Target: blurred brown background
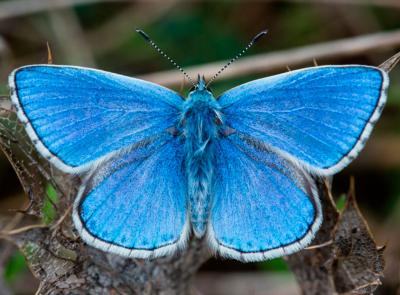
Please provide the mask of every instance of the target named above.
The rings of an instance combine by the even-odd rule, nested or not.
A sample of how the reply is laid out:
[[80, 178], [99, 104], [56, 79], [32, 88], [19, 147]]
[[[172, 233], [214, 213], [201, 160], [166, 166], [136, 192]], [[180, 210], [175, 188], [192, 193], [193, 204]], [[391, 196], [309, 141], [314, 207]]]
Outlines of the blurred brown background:
[[[137, 26], [145, 30], [157, 44], [184, 68], [227, 60], [238, 53], [256, 33], [265, 28], [269, 30], [268, 36], [251, 49], [247, 56], [229, 69], [213, 84], [214, 92], [219, 93], [233, 86], [254, 78], [301, 67], [312, 66], [314, 57], [318, 64], [356, 64], [378, 65], [400, 50], [400, 0], [379, 0], [217, 1], [189, 1], [167, 0], [162, 1], [40, 0], [2, 0], [0, 6], [0, 95], [7, 95], [7, 76], [13, 68], [23, 65], [47, 62], [46, 42], [49, 42], [55, 63], [94, 67], [131, 76], [144, 76], [186, 94], [189, 88], [178, 71], [156, 76], [147, 74], [174, 69], [171, 65], [154, 51], [134, 30]], [[337, 200], [348, 188], [350, 175], [355, 175], [358, 202], [379, 244], [387, 244], [386, 257], [387, 265], [383, 285], [376, 294], [400, 294], [400, 111], [400, 67], [390, 72], [391, 84], [387, 106], [368, 144], [358, 159], [334, 178], [333, 189]], [[294, 280], [281, 258], [269, 262], [246, 264], [225, 260], [212, 260], [203, 267], [198, 277], [197, 285], [203, 294], [298, 294]], [[30, 275], [20, 254], [9, 246], [0, 253], [0, 264], [7, 287], [17, 294], [34, 294], [37, 283]], [[26, 200], [14, 172], [5, 157], [0, 152], [0, 215], [13, 214], [10, 210], [23, 207]], [[212, 66], [205, 71], [208, 77], [219, 67]], [[340, 39], [346, 39], [338, 43], [326, 43]]]

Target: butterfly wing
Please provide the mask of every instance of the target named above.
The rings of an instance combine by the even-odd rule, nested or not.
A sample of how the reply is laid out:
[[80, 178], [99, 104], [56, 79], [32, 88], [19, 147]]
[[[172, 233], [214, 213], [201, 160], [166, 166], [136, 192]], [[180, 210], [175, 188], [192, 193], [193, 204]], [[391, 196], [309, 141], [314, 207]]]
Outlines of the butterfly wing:
[[102, 161], [113, 152], [137, 143], [149, 136], [155, 135], [174, 125], [183, 100], [178, 94], [161, 86], [144, 81], [98, 70], [69, 66], [36, 65], [19, 68], [10, 75], [9, 80], [13, 102], [16, 107], [19, 119], [25, 124], [28, 134], [40, 153], [60, 169], [66, 172], [79, 172], [88, 170], [95, 161]]
[[182, 168], [183, 158], [182, 145], [179, 140], [168, 135], [147, 140], [141, 145], [124, 154], [110, 160], [85, 181], [79, 192], [74, 205], [73, 220], [76, 227], [81, 236], [88, 244], [100, 249], [128, 257], [145, 258], [161, 256], [174, 253], [176, 249], [185, 247], [190, 228], [187, 216], [187, 206], [185, 198], [185, 182]]
[[321, 224], [322, 218], [321, 208], [314, 182], [306, 173], [275, 153], [264, 149], [249, 137], [243, 137], [237, 133], [218, 141], [217, 145], [214, 196], [208, 228], [208, 240], [211, 248], [222, 256], [244, 261], [258, 261], [286, 255], [301, 249], [308, 245]]
[[258, 139], [274, 148], [276, 152], [299, 163], [309, 171], [322, 175], [331, 175], [342, 169], [357, 156], [368, 138], [373, 127], [380, 115], [386, 100], [386, 92], [388, 84], [388, 77], [386, 73], [378, 68], [365, 66], [325, 66], [304, 69], [257, 80], [241, 85], [221, 95], [219, 100], [227, 125], [236, 130]]

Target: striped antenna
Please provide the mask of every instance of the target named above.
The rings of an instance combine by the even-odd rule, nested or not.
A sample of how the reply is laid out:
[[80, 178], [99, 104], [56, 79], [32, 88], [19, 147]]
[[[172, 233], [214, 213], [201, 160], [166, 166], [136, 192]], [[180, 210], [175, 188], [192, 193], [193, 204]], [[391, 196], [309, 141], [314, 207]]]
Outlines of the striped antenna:
[[179, 71], [183, 73], [183, 74], [190, 82], [194, 87], [196, 87], [196, 83], [194, 83], [193, 79], [172, 59], [162, 50], [158, 47], [158, 45], [154, 43], [154, 42], [144, 31], [140, 29], [136, 29], [137, 34], [138, 33], [143, 37], [145, 41], [149, 42], [152, 47], [157, 50], [157, 52], [167, 59], [167, 60], [175, 66]]
[[245, 48], [234, 57], [217, 72], [210, 80], [206, 85], [207, 88], [221, 73], [235, 61], [241, 57], [244, 54], [260, 39], [267, 34], [267, 32], [269, 31], [265, 30], [257, 34], [248, 44]]

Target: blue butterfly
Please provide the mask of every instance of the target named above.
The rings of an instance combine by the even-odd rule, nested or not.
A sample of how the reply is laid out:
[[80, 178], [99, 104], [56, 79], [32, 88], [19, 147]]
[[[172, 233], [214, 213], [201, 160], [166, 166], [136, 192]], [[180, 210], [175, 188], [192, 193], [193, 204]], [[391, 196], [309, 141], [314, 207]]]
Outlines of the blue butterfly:
[[83, 181], [73, 206], [73, 220], [76, 228], [85, 242], [93, 247], [128, 257], [151, 258], [170, 255], [187, 246], [187, 241], [192, 233], [199, 238], [206, 238], [209, 246], [216, 254], [242, 261], [259, 261], [293, 253], [307, 246], [312, 240], [322, 221], [321, 205], [313, 176], [329, 176], [341, 170], [355, 158], [363, 147], [384, 107], [388, 82], [388, 74], [376, 67], [356, 65], [312, 67], [255, 80], [236, 87], [215, 98], [201, 77], [186, 99], [173, 91], [153, 83], [103, 71], [81, 67], [54, 65], [31, 65], [14, 70], [9, 79], [12, 100], [19, 118], [40, 154], [62, 171], [82, 176]]

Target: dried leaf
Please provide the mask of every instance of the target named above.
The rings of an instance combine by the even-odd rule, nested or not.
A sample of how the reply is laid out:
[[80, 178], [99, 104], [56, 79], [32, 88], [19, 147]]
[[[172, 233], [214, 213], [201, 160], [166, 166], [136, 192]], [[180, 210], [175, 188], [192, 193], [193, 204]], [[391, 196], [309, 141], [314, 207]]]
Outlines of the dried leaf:
[[[63, 175], [63, 181], [58, 182], [57, 179], [61, 177], [62, 173], [53, 169], [46, 160], [39, 156], [27, 135], [23, 127], [18, 121], [15, 112], [12, 107], [9, 99], [3, 97], [0, 101], [0, 147], [3, 151], [12, 165], [18, 176], [22, 185], [30, 200], [30, 205], [26, 209], [26, 213], [36, 216], [42, 216], [42, 211], [46, 187], [49, 184], [57, 186], [60, 196], [64, 196], [69, 193], [68, 189], [71, 185], [72, 178], [67, 176]], [[68, 199], [64, 198], [65, 202]]]
[[[309, 295], [318, 294], [335, 294], [339, 293], [368, 294], [373, 292], [381, 283], [380, 279], [383, 275], [384, 262], [383, 257], [384, 248], [376, 245], [366, 223], [359, 210], [355, 199], [353, 186], [348, 196], [345, 208], [338, 219], [339, 213], [331, 197], [330, 190], [319, 182], [319, 192], [323, 208], [324, 221], [313, 242], [313, 246], [319, 245], [323, 247], [312, 247], [287, 257], [287, 262], [295, 274], [303, 294]], [[390, 72], [400, 60], [400, 53], [397, 53], [379, 66], [383, 71]], [[327, 243], [330, 239], [332, 243]]]
[[308, 295], [319, 294], [334, 294], [334, 288], [330, 273], [330, 269], [326, 262], [330, 260], [332, 253], [332, 247], [329, 243], [331, 240], [331, 235], [337, 222], [339, 214], [335, 206], [330, 190], [329, 185], [327, 181], [320, 181], [318, 184], [319, 193], [321, 197], [321, 201], [323, 210], [323, 216], [324, 220], [319, 231], [317, 233], [312, 245], [322, 245], [328, 243], [328, 245], [311, 249], [312, 250], [306, 249], [300, 252], [291, 255], [287, 257], [287, 262], [294, 273], [298, 283], [303, 293]]
[[384, 262], [383, 257], [384, 247], [378, 247], [372, 237], [367, 224], [360, 212], [356, 203], [353, 186], [347, 198], [345, 207], [340, 216], [332, 199], [329, 188], [319, 185], [320, 194], [323, 207], [324, 221], [311, 247], [288, 257], [287, 262], [295, 274], [303, 294], [309, 295], [314, 294], [370, 294], [381, 284], [380, 279], [383, 275]]
[[388, 73], [399, 63], [400, 59], [400, 52], [399, 52], [384, 62], [380, 65], [379, 64], [379, 68], [380, 68]]
[[331, 263], [331, 272], [336, 291], [340, 294], [352, 292], [358, 294], [370, 294], [381, 284], [380, 279], [383, 275], [384, 264], [383, 255], [383, 247], [378, 247], [373, 239], [367, 224], [358, 208], [355, 197], [354, 186], [352, 185], [347, 200], [346, 205], [340, 217], [336, 227], [333, 233], [333, 257]]

